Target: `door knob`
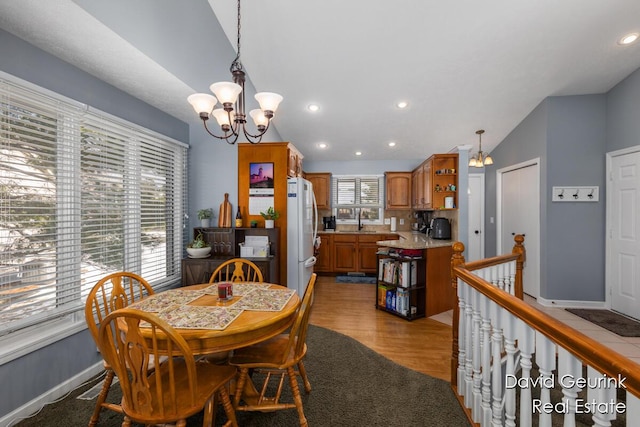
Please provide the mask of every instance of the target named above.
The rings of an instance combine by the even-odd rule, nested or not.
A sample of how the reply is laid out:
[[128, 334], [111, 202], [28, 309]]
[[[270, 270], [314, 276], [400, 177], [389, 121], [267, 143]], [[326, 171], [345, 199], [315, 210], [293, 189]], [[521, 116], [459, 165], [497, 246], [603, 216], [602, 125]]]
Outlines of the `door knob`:
[[479, 230], [475, 230], [474, 233], [476, 234], [480, 234], [480, 231]]

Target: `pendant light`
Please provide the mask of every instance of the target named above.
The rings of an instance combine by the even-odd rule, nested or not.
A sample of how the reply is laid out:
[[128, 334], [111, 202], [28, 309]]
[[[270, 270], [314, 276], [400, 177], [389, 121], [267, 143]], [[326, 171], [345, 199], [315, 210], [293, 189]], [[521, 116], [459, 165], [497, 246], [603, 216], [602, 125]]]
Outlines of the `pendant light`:
[[[210, 89], [215, 95], [200, 93], [192, 94], [187, 99], [203, 122], [206, 131], [213, 137], [226, 140], [230, 144], [235, 144], [240, 134], [244, 135], [250, 143], [259, 143], [268, 129], [275, 112], [283, 98], [280, 94], [268, 92], [262, 92], [254, 95], [261, 108], [249, 111], [257, 129], [257, 133], [253, 134], [246, 129], [245, 98], [244, 84], [245, 80], [245, 74], [243, 66], [240, 60], [240, 33], [241, 23], [240, 0], [237, 0], [237, 55], [229, 68], [234, 82], [218, 82], [211, 85]], [[211, 132], [207, 125], [210, 115], [216, 119], [224, 135], [218, 136]], [[222, 108], [214, 109], [218, 102], [222, 103]]]
[[481, 140], [482, 135], [485, 131], [481, 129], [475, 132], [479, 137], [479, 149], [477, 153], [469, 160], [468, 166], [471, 167], [481, 168], [487, 165], [493, 165], [493, 160], [489, 154], [489, 153], [482, 151]]

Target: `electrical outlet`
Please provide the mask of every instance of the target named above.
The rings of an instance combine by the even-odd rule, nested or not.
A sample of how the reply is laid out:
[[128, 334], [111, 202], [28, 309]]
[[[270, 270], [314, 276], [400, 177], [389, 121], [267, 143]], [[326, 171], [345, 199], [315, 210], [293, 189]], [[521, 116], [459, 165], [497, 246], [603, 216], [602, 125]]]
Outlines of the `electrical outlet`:
[[402, 217], [399, 221], [399, 223], [400, 225], [404, 225], [405, 221]]
[[385, 218], [384, 220], [384, 224], [386, 225], [390, 225], [390, 218]]

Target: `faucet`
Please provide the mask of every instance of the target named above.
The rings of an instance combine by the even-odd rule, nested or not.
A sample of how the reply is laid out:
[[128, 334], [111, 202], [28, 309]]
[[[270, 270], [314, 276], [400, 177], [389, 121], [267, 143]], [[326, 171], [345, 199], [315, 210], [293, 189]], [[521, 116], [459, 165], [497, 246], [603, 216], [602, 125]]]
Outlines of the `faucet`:
[[361, 222], [361, 210], [359, 210], [358, 213], [358, 231], [362, 230], [363, 226]]

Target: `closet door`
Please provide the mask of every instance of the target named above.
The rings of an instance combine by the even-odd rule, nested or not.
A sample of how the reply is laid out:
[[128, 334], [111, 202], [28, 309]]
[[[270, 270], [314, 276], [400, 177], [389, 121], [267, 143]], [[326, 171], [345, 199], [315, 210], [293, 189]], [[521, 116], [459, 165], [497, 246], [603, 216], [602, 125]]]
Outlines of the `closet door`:
[[526, 258], [523, 275], [523, 287], [525, 293], [535, 298], [539, 296], [540, 269], [539, 262], [539, 220], [540, 214], [539, 191], [539, 166], [537, 162], [520, 167], [504, 170], [501, 174], [501, 234], [500, 238], [501, 246], [498, 253], [502, 254], [512, 251], [515, 235], [520, 234], [525, 235]]

